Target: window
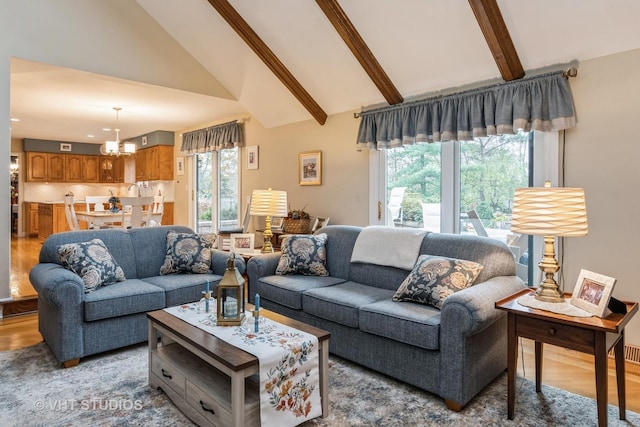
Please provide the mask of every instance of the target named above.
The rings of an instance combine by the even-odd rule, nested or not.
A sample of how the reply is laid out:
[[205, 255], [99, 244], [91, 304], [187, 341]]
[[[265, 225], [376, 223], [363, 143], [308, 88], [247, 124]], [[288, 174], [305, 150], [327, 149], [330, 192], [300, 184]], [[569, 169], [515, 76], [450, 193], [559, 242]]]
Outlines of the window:
[[[557, 144], [555, 156], [549, 154], [554, 148], [549, 142], [556, 133], [521, 132], [515, 135], [491, 136], [474, 140], [414, 145], [374, 152], [373, 156], [377, 156], [381, 177], [372, 176], [372, 182], [381, 182], [382, 195], [379, 190], [377, 200], [383, 200], [388, 209], [380, 209], [387, 212], [371, 223], [381, 223], [389, 226], [422, 228], [435, 232], [483, 235], [503, 241], [510, 247], [517, 262], [518, 274], [526, 283], [531, 283], [529, 255], [534, 239], [510, 233], [510, 217], [515, 189], [548, 179], [557, 180]], [[534, 147], [541, 152], [535, 155], [538, 173], [534, 176]]]
[[240, 227], [239, 178], [239, 148], [233, 148], [199, 154], [194, 156], [196, 164], [196, 199], [195, 208], [197, 232], [217, 232], [221, 230], [236, 229]]

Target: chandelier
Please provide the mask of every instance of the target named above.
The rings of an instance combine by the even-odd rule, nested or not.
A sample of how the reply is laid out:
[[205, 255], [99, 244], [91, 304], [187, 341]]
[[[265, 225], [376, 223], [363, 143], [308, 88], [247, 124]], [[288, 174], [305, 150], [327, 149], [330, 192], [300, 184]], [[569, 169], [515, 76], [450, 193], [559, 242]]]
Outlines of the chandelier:
[[101, 153], [107, 155], [113, 155], [117, 156], [124, 155], [130, 155], [134, 153], [136, 148], [135, 143], [128, 142], [122, 143], [120, 142], [119, 135], [120, 130], [119, 127], [119, 112], [123, 109], [120, 107], [112, 107], [116, 112], [116, 124], [114, 130], [116, 132], [116, 136], [115, 141], [106, 141], [101, 147]]

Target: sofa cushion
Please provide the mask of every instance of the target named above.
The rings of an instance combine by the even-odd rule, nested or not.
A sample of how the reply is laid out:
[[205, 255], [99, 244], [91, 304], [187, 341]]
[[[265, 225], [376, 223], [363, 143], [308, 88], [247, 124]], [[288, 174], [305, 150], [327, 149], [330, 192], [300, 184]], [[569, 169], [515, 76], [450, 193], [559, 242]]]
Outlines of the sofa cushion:
[[323, 233], [315, 235], [288, 235], [283, 238], [281, 245], [281, 249], [282, 253], [276, 271], [276, 275], [293, 274], [298, 274], [314, 276], [328, 276], [329, 274], [326, 268], [326, 249], [327, 235]]
[[163, 289], [146, 282], [139, 279], [129, 279], [106, 287], [102, 287], [96, 291], [85, 295], [84, 302], [84, 321], [92, 321], [151, 311], [164, 308], [165, 306], [165, 294]]
[[210, 272], [211, 254], [211, 250], [216, 239], [216, 235], [212, 233], [197, 234], [193, 233], [181, 233], [168, 231], [166, 241], [166, 254], [164, 263], [159, 270], [161, 275], [188, 273], [196, 273], [203, 274]]
[[397, 302], [387, 299], [360, 307], [359, 327], [362, 331], [430, 350], [437, 350], [439, 346], [441, 311], [433, 307], [421, 304]]
[[471, 261], [428, 255], [421, 255], [412, 270], [393, 296], [393, 301], [408, 301], [431, 305], [440, 309], [444, 300], [453, 293], [471, 286], [482, 270], [484, 266]]
[[86, 293], [92, 292], [104, 285], [109, 285], [126, 279], [123, 270], [114, 259], [102, 240], [98, 239], [93, 239], [86, 242], [70, 243], [61, 245], [57, 247], [58, 257], [60, 263], [66, 268], [74, 272], [80, 276], [84, 283]]
[[302, 303], [304, 311], [309, 314], [347, 326], [355, 328], [359, 328], [359, 311], [360, 307], [379, 301], [392, 298], [393, 291], [373, 287], [349, 281], [329, 287], [311, 289], [303, 293]]
[[276, 302], [290, 308], [299, 310], [303, 308], [302, 300], [302, 296], [304, 292], [310, 289], [321, 288], [335, 285], [339, 283], [344, 283], [344, 279], [327, 276], [313, 276], [291, 275], [279, 276], [281, 275], [273, 275], [261, 278], [255, 287], [255, 291], [260, 294], [261, 298]]
[[209, 281], [211, 290], [215, 298], [217, 286], [223, 276], [212, 274], [183, 274], [181, 275], [173, 275], [155, 276], [142, 279], [146, 282], [158, 287], [165, 291], [166, 306], [169, 307], [192, 302], [198, 301], [202, 298], [207, 280]]

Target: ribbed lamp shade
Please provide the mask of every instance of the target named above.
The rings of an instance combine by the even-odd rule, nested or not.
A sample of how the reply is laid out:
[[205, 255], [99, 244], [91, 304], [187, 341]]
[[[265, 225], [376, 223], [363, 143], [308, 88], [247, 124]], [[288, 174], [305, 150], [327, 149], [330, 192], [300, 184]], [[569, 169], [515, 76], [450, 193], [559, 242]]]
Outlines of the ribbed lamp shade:
[[286, 191], [267, 189], [269, 190], [253, 190], [252, 195], [250, 209], [250, 214], [257, 216], [267, 216], [286, 217], [288, 212], [287, 205], [287, 195]]
[[568, 188], [560, 187], [552, 188], [545, 183], [545, 187], [538, 187], [520, 188], [515, 190], [514, 201], [511, 223], [511, 231], [523, 234], [550, 236], [587, 236], [588, 230], [584, 190], [580, 188]]

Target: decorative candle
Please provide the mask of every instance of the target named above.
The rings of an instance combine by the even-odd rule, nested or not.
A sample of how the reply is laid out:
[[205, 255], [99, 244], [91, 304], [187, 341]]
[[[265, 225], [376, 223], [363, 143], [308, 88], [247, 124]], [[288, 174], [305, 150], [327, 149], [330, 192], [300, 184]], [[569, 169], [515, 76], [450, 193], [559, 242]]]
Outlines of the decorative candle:
[[259, 310], [260, 308], [260, 295], [258, 294], [256, 294], [255, 299], [255, 310]]
[[208, 293], [210, 292], [210, 285], [209, 280], [206, 281], [205, 292]]
[[224, 302], [224, 317], [236, 317], [237, 315], [237, 304], [236, 300], [229, 300]]

